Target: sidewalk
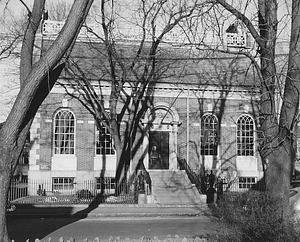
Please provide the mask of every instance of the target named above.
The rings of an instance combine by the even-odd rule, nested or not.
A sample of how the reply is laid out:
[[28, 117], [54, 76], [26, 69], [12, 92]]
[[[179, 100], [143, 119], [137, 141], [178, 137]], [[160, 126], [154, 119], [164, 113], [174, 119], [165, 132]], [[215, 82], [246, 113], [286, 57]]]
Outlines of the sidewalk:
[[173, 217], [186, 216], [184, 217], [193, 216], [211, 216], [211, 210], [207, 204], [191, 205], [160, 205], [156, 204], [140, 205], [135, 204], [129, 205], [122, 204], [118, 205], [110, 205], [104, 204], [96, 205], [81, 204], [77, 205], [17, 205], [16, 211], [7, 213], [7, 218], [52, 218], [57, 217], [88, 218], [86, 217], [95, 218], [109, 218], [120, 217], [124, 218], [129, 217], [131, 218], [136, 217]]

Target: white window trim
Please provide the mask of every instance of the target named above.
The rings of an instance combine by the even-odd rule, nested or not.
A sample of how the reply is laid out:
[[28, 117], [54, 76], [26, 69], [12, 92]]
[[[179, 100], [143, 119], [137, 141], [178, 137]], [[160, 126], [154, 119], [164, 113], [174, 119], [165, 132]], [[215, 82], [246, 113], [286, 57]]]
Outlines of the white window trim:
[[[116, 157], [116, 150], [114, 148], [113, 141], [112, 137], [111, 140], [112, 138], [112, 149], [114, 150], [114, 154], [97, 154], [97, 134], [98, 130], [97, 129], [97, 125], [95, 125], [95, 134], [94, 141], [95, 157]], [[111, 137], [111, 135], [109, 136]]]
[[[52, 129], [53, 129], [52, 137], [53, 139], [53, 146], [52, 151], [53, 157], [63, 157], [61, 156], [68, 157], [75, 157], [76, 151], [76, 130], [77, 126], [76, 125], [77, 121], [74, 112], [67, 108], [61, 108], [54, 113]], [[55, 151], [55, 119], [57, 114], [62, 111], [66, 111], [71, 112], [74, 118], [74, 153], [72, 154], [56, 154]]]
[[[256, 151], [256, 127], [254, 119], [251, 115], [245, 113], [241, 114], [237, 119], [236, 126], [235, 136], [236, 142], [236, 155], [239, 157], [255, 157]], [[238, 123], [239, 119], [243, 116], [247, 116], [252, 119], [253, 123], [253, 154], [252, 156], [248, 155], [250, 156], [242, 155], [238, 155], [238, 146], [237, 139]]]
[[[207, 112], [203, 114], [200, 118], [200, 154], [201, 156], [210, 157], [213, 159], [213, 157], [219, 157], [220, 152], [219, 148], [220, 150], [220, 146], [221, 145], [217, 144], [217, 154], [215, 155], [209, 155], [201, 154], [202, 152], [202, 143], [201, 141], [203, 129], [202, 128], [202, 119], [204, 116], [211, 115], [215, 117], [217, 121], [217, 129], [219, 126], [219, 122], [220, 122], [218, 118], [215, 114], [210, 112]], [[217, 130], [218, 134], [216, 135], [220, 136], [220, 130]]]

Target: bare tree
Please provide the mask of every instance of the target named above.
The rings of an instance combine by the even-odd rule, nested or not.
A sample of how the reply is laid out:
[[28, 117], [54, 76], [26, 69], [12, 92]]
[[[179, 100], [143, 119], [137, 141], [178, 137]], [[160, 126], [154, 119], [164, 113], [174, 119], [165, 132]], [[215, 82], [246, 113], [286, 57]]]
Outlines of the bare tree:
[[[124, 3], [118, 5], [116, 1], [108, 2], [103, 0], [100, 4], [101, 16], [100, 25], [102, 34], [92, 33], [97, 39], [96, 43], [91, 42], [90, 47], [93, 57], [89, 62], [98, 62], [97, 78], [93, 77], [80, 68], [80, 62], [73, 61], [70, 65], [68, 74], [77, 81], [75, 85], [73, 81], [73, 90], [70, 90], [65, 86], [68, 93], [79, 100], [90, 112], [94, 117], [98, 128], [105, 127], [112, 137], [117, 156], [116, 180], [119, 185], [125, 180], [128, 171], [132, 157], [136, 154], [138, 145], [143, 141], [138, 136], [138, 130], [142, 128], [140, 121], [147, 109], [153, 105], [151, 100], [153, 89], [159, 79], [172, 76], [170, 66], [175, 64], [165, 60], [170, 54], [161, 47], [168, 35], [173, 31], [180, 29], [180, 24], [192, 16], [199, 16], [206, 13], [202, 9], [206, 5], [205, 1], [183, 1], [179, 2], [154, 0], [150, 1], [141, 1], [135, 6], [128, 6]], [[109, 99], [109, 108], [105, 109], [103, 90], [99, 89], [106, 82], [110, 89]], [[127, 47], [117, 42], [121, 39], [127, 39], [134, 42], [133, 46]], [[176, 75], [180, 76], [180, 71], [178, 66]], [[92, 77], [95, 81], [94, 86], [91, 81]], [[142, 161], [137, 165], [143, 167]]]
[[[230, 5], [228, 1], [220, 0], [215, 1], [222, 6], [238, 19], [242, 21], [254, 39], [258, 47], [259, 61], [255, 60], [254, 55], [247, 54], [255, 64], [260, 78], [260, 86], [259, 125], [260, 142], [259, 150], [263, 162], [266, 188], [272, 195], [281, 200], [283, 199], [283, 212], [288, 213], [288, 202], [292, 170], [293, 165], [296, 157], [296, 130], [299, 106], [299, 97], [300, 85], [298, 80], [300, 72], [299, 67], [299, 51], [300, 43], [299, 39], [300, 17], [299, 18], [300, 5], [299, 1], [292, 1], [292, 8], [291, 35], [286, 78], [283, 84], [278, 81], [278, 77], [283, 74], [278, 72], [279, 69], [276, 62], [276, 49], [278, 45], [278, 20], [277, 16], [279, 11], [278, 6], [278, 2], [275, 0], [270, 1], [262, 0], [255, 1], [257, 8], [257, 29], [254, 23], [241, 11], [234, 5]], [[280, 93], [284, 85], [284, 90], [282, 93], [282, 103], [280, 113], [277, 112], [278, 105], [276, 98], [277, 93]]]
[[66, 52], [72, 45], [78, 34], [93, 1], [91, 0], [75, 0], [65, 25], [63, 29], [55, 41], [55, 43], [38, 61], [33, 64], [33, 49], [36, 33], [44, 10], [45, 0], [35, 0], [32, 9], [29, 13], [28, 23], [24, 37], [21, 52], [20, 75], [20, 89], [11, 111], [6, 121], [1, 124], [0, 135], [0, 191], [1, 195], [0, 202], [0, 241], [9, 241], [6, 225], [6, 205], [10, 182], [10, 180], [16, 167], [18, 159], [23, 149], [28, 131], [38, 108], [50, 91], [65, 64], [58, 64]]
[[19, 88], [19, 68], [20, 48], [24, 34], [25, 30], [25, 24], [27, 20], [26, 14], [22, 12], [16, 16], [6, 7], [5, 7], [0, 18], [0, 43], [0, 63], [3, 68], [1, 68], [1, 74], [2, 80], [0, 88], [1, 121], [4, 120], [12, 106]]
[[45, 13], [46, 19], [48, 16], [49, 20], [61, 21], [65, 21], [67, 19], [71, 6], [71, 4], [65, 1], [61, 0], [57, 1], [51, 1], [46, 3], [46, 9]]

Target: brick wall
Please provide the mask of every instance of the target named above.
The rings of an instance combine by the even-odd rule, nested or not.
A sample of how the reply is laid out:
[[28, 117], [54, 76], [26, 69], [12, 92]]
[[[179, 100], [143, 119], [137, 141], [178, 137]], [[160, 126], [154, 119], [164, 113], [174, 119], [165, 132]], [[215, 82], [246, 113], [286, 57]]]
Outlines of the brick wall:
[[[208, 97], [202, 97], [199, 93], [189, 92], [191, 93], [184, 92], [177, 97], [177, 95], [158, 95], [153, 98], [153, 103], [161, 102], [171, 105], [175, 109], [179, 116], [180, 124], [178, 128], [177, 139], [177, 157], [181, 159], [186, 159], [193, 170], [199, 170], [202, 160], [200, 153], [200, 119], [203, 114], [207, 112], [213, 112], [219, 119], [221, 132], [220, 137], [219, 150], [217, 160], [220, 160], [224, 166], [235, 166], [236, 152], [236, 122], [239, 116], [246, 112], [253, 114], [252, 109], [253, 105], [243, 97], [239, 98], [231, 98], [224, 99]], [[39, 146], [39, 159], [37, 163], [40, 167], [40, 170], [51, 170], [51, 158], [53, 154], [53, 121], [54, 113], [61, 108], [68, 108], [73, 112], [76, 118], [76, 144], [75, 155], [77, 158], [77, 170], [82, 172], [86, 171], [92, 173], [94, 168], [95, 144], [95, 125], [92, 115], [77, 101], [69, 98], [62, 93], [53, 93], [48, 96], [39, 110], [40, 115], [40, 119], [37, 119], [40, 124], [41, 133], [37, 137]], [[132, 156], [133, 164], [133, 168], [144, 155], [142, 149], [137, 149]], [[135, 144], [142, 144], [142, 132], [138, 132]], [[245, 111], [245, 105], [249, 108]]]

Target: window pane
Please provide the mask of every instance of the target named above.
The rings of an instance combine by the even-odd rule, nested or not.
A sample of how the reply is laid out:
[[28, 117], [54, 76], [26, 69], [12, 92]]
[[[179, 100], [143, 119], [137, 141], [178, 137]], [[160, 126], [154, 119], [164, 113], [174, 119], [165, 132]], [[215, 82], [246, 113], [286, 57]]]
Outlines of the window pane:
[[211, 114], [205, 114], [201, 119], [201, 155], [217, 155], [218, 139], [219, 134], [217, 133], [219, 132], [218, 127], [218, 122], [217, 117]]
[[256, 183], [256, 177], [239, 177], [239, 188], [242, 189], [248, 189], [253, 188]]
[[115, 153], [111, 136], [107, 129], [103, 126], [102, 126], [99, 131], [98, 126], [97, 128], [95, 138], [97, 139], [95, 140], [96, 146], [96, 154], [99, 155], [114, 155]]
[[74, 116], [70, 111], [66, 110], [60, 110], [55, 116], [55, 120], [54, 125], [55, 123], [54, 132], [54, 150], [55, 154], [74, 154], [75, 142], [74, 144], [75, 136], [75, 120]]
[[237, 129], [236, 133], [237, 137], [237, 155], [242, 156], [253, 156], [254, 154], [254, 122], [252, 118], [250, 116], [246, 115], [242, 115], [238, 120], [237, 125]]
[[53, 178], [53, 190], [70, 190], [74, 189], [74, 178], [67, 178], [61, 177], [59, 178]]
[[103, 178], [98, 177], [97, 179], [96, 177], [96, 189], [115, 189], [115, 178], [111, 177], [107, 177]]

